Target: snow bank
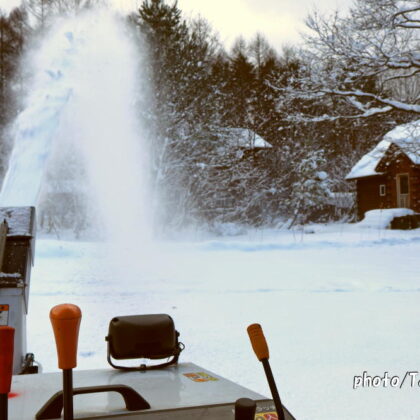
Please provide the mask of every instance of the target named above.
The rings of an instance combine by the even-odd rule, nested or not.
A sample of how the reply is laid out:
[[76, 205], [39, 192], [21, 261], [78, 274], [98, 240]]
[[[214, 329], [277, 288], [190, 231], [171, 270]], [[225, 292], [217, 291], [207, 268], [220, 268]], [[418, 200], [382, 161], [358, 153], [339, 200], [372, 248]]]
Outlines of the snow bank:
[[395, 218], [414, 214], [414, 210], [403, 208], [395, 208], [391, 209], [373, 210], [366, 212], [363, 220], [356, 225], [358, 225], [363, 227], [372, 228], [384, 229], [388, 228], [391, 222]]

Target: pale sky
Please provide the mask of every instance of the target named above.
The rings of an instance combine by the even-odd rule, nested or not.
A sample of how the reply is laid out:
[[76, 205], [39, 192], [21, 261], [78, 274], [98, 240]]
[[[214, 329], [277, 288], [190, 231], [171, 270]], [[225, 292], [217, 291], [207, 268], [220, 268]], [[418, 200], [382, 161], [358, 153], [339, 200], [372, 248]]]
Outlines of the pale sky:
[[243, 35], [245, 39], [251, 39], [256, 32], [263, 33], [275, 49], [280, 49], [282, 45], [296, 43], [299, 39], [299, 32], [305, 29], [304, 20], [308, 13], [315, 7], [323, 12], [332, 12], [338, 9], [346, 12], [354, 0], [233, 0], [178, 0], [178, 5], [186, 16], [195, 15], [199, 13], [210, 22], [212, 26], [219, 34], [222, 42], [229, 47], [238, 35]]
[[[332, 12], [337, 9], [345, 12], [354, 0], [227, 0], [178, 0], [178, 5], [186, 18], [200, 15], [208, 20], [215, 31], [219, 33], [221, 41], [229, 48], [237, 36], [243, 35], [245, 39], [251, 39], [255, 33], [260, 32], [264, 34], [274, 48], [278, 50], [285, 44], [292, 44], [298, 42], [300, 31], [304, 30], [303, 20], [310, 11], [316, 6], [317, 10], [327, 13]], [[130, 10], [135, 9], [137, 5], [141, 4], [141, 0], [112, 0], [115, 4], [124, 9]], [[0, 0], [0, 7], [7, 11], [13, 7], [20, 4], [20, 0]]]

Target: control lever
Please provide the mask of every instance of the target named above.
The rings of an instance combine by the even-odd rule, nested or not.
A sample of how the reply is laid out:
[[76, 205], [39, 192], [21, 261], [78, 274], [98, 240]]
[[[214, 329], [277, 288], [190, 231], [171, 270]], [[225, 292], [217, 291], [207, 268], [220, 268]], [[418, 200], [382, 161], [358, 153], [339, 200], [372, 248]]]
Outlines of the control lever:
[[253, 324], [247, 327], [247, 331], [254, 351], [258, 359], [262, 362], [267, 379], [272, 395], [273, 399], [276, 409], [279, 420], [285, 420], [285, 417], [282, 404], [280, 398], [274, 378], [271, 369], [269, 362], [269, 351], [268, 347], [262, 328], [260, 324]]
[[241, 398], [236, 401], [235, 406], [235, 420], [254, 420], [255, 418], [256, 407], [256, 403], [254, 400], [247, 398]]
[[63, 396], [64, 420], [73, 420], [73, 380], [72, 369], [77, 366], [77, 350], [79, 329], [82, 314], [78, 306], [71, 304], [61, 304], [52, 308], [50, 312], [50, 318], [54, 333], [57, 350], [58, 360], [58, 367], [63, 370]]
[[119, 384], [113, 385], [81, 387], [82, 388], [73, 388], [73, 382], [72, 369], [77, 366], [77, 352], [78, 336], [81, 318], [81, 311], [78, 306], [71, 304], [62, 304], [52, 308], [50, 312], [50, 318], [53, 328], [56, 343], [58, 358], [58, 367], [63, 370], [63, 392], [60, 391], [53, 395], [36, 414], [36, 420], [57, 419], [64, 411], [64, 420], [74, 420], [73, 405], [73, 395], [109, 392], [117, 392], [123, 397], [127, 410], [134, 411], [150, 409], [149, 403], [131, 387]]

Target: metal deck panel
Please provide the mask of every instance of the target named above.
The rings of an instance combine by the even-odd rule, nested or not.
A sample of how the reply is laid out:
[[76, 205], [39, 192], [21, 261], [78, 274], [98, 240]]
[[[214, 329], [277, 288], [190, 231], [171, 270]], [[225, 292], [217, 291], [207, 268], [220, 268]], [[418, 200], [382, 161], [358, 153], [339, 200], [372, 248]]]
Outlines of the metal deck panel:
[[[81, 387], [114, 384], [122, 384], [132, 387], [149, 402], [151, 409], [143, 411], [131, 412], [126, 410], [122, 397], [114, 392], [99, 394], [78, 395], [74, 397], [74, 406], [75, 418], [94, 419], [112, 419], [116, 420], [125, 419], [135, 420], [176, 419], [233, 419], [233, 404], [239, 398], [245, 397], [253, 399], [265, 406], [272, 406], [270, 400], [263, 396], [230, 381], [201, 367], [191, 363], [183, 363], [176, 366], [170, 367], [160, 370], [141, 372], [126, 372], [108, 369], [104, 370], [74, 371], [74, 387]], [[12, 392], [18, 395], [13, 398], [9, 399], [9, 420], [25, 420], [34, 419], [37, 412], [51, 396], [62, 389], [62, 377], [60, 372], [43, 374], [14, 376], [12, 384]], [[203, 382], [195, 382], [184, 374], [192, 374], [202, 373], [216, 379]]]

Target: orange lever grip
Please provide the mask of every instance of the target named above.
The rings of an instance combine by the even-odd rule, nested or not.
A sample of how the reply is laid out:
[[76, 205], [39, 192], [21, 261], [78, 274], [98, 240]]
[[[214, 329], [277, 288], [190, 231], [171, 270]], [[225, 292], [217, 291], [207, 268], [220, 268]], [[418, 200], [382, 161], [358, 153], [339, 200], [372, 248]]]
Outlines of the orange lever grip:
[[258, 359], [261, 361], [264, 359], [269, 359], [269, 351], [268, 347], [262, 328], [260, 324], [252, 324], [248, 326], [247, 331], [254, 351]]
[[13, 368], [14, 338], [15, 329], [11, 327], [7, 326], [0, 326], [0, 394], [7, 394], [10, 392], [12, 376]]
[[58, 367], [61, 369], [71, 369], [77, 366], [77, 352], [79, 328], [82, 314], [80, 309], [78, 306], [71, 304], [61, 304], [52, 308], [50, 312], [50, 318], [54, 333], [58, 358]]

